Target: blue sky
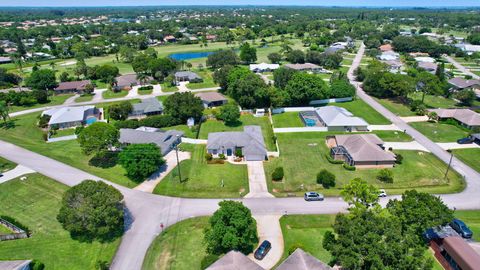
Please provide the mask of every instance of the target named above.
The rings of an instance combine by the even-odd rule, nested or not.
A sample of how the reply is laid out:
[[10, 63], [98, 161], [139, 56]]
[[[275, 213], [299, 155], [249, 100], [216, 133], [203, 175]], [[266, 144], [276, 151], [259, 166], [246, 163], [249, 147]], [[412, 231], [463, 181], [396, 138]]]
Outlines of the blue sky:
[[310, 5], [329, 6], [333, 5], [338, 6], [421, 6], [425, 7], [434, 6], [480, 6], [480, 0], [432, 0], [428, 1], [410, 0], [338, 0], [334, 1], [330, 0], [245, 0], [232, 0], [228, 1], [220, 0], [204, 0], [200, 1], [196, 0], [84, 0], [80, 1], [76, 0], [0, 0], [0, 6], [128, 6], [151, 5], [239, 5], [243, 5], [247, 4], [252, 5]]

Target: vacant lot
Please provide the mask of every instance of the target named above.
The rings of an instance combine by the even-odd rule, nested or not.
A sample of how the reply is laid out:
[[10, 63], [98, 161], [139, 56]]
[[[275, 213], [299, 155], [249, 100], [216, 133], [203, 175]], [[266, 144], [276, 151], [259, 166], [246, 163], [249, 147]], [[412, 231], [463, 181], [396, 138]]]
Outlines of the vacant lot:
[[208, 217], [203, 217], [199, 218], [193, 218], [182, 221], [168, 228], [157, 237], [149, 248], [144, 261], [142, 269], [147, 270], [201, 270], [201, 260], [206, 256], [205, 246], [203, 240], [204, 234], [204, 230], [208, 225]]
[[57, 95], [49, 96], [49, 102], [44, 104], [35, 104], [31, 106], [11, 106], [9, 107], [9, 111], [10, 113], [24, 110], [38, 108], [42, 107], [60, 105], [64, 103], [67, 99], [73, 96], [73, 94], [64, 94], [62, 95]]
[[223, 164], [207, 164], [205, 157], [206, 151], [205, 145], [196, 145], [182, 144], [181, 148], [192, 153], [192, 159], [185, 160], [180, 163], [182, 182], [179, 179], [177, 168], [171, 171], [157, 186], [153, 192], [157, 194], [182, 197], [215, 198], [226, 198], [239, 197], [247, 194], [249, 190], [247, 170], [246, 165], [234, 165], [227, 162]]
[[480, 172], [480, 161], [479, 163], [480, 155], [480, 149], [476, 148], [473, 148], [469, 149], [459, 149], [453, 150], [454, 156], [458, 158], [465, 163], [471, 167], [479, 172]]
[[456, 126], [450, 124], [431, 122], [414, 122], [409, 124], [417, 130], [430, 139], [435, 142], [455, 142], [459, 139], [468, 136], [469, 132], [463, 129]]
[[27, 180], [22, 181], [18, 179], [7, 182], [0, 185], [0, 215], [6, 215], [14, 218], [29, 228], [32, 232], [32, 237], [25, 239], [0, 242], [0, 260], [36, 259], [44, 263], [46, 269], [95, 269], [97, 260], [111, 262], [119, 243], [120, 239], [110, 243], [103, 243], [95, 242], [89, 243], [81, 242], [71, 239], [70, 234], [64, 230], [56, 218], [59, 210], [62, 197], [67, 187], [39, 174], [29, 174]]
[[[354, 178], [359, 177], [379, 187], [387, 189], [389, 193], [401, 194], [404, 190], [414, 188], [431, 192], [443, 193], [456, 192], [462, 190], [464, 186], [462, 179], [457, 173], [450, 171], [448, 177], [444, 180], [444, 175], [446, 171], [446, 165], [430, 153], [414, 151], [394, 151], [403, 156], [403, 164], [398, 164], [392, 170], [394, 174], [394, 183], [388, 184], [376, 180], [379, 169], [368, 169], [349, 171], [343, 168], [341, 164], [330, 164], [325, 157], [328, 151], [325, 141], [326, 136], [334, 133], [282, 133], [277, 135], [281, 156], [264, 163], [270, 191], [277, 196], [284, 196], [288, 193], [294, 193], [298, 195], [307, 190], [315, 190], [330, 195], [338, 195], [342, 186]], [[316, 183], [316, 173], [325, 168], [336, 175], [336, 187], [326, 190]], [[271, 174], [277, 166], [283, 166], [285, 173], [285, 179], [280, 182], [270, 182]]]

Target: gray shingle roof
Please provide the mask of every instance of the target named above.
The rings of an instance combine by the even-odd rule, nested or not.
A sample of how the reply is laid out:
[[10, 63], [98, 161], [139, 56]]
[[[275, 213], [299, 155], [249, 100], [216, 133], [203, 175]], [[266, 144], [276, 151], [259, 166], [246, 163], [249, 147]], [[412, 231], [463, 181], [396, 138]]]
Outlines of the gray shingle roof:
[[[137, 75], [135, 74], [125, 74], [127, 75], [122, 75], [115, 78], [117, 87], [120, 88], [129, 87], [133, 85], [137, 85], [141, 83], [139, 82], [141, 81], [137, 80]], [[150, 81], [154, 79], [151, 77], [147, 77], [147, 81]]]
[[181, 138], [184, 134], [183, 132], [175, 130], [169, 130], [165, 131], [154, 128], [142, 127], [136, 129], [120, 129], [120, 135], [119, 142], [129, 144], [140, 144], [153, 143], [160, 147], [163, 156], [170, 151], [177, 140], [177, 135]]
[[221, 132], [209, 133], [207, 145], [207, 149], [215, 149], [219, 150], [223, 148], [233, 148], [238, 147], [242, 148], [243, 155], [248, 159], [248, 156], [265, 157], [267, 153], [264, 140], [260, 126], [245, 126], [243, 132]]
[[469, 126], [480, 126], [480, 114], [477, 113], [469, 109], [433, 109], [429, 111], [431, 111], [437, 113], [438, 117], [443, 118], [453, 118], [460, 122], [465, 124]]
[[332, 268], [311, 255], [302, 250], [298, 248], [283, 262], [275, 270], [331, 270]]
[[363, 119], [358, 117], [352, 116], [354, 115], [344, 108], [335, 106], [326, 106], [315, 109], [318, 115], [324, 122], [328, 127], [339, 126], [368, 126], [368, 123]]
[[367, 161], [395, 161], [396, 159], [395, 155], [382, 149], [379, 145], [383, 145], [383, 142], [377, 135], [373, 134], [355, 134], [351, 135], [335, 135], [336, 142], [338, 146], [343, 146], [348, 152], [354, 161], [358, 162]]
[[144, 99], [140, 102], [142, 103], [133, 104], [133, 112], [137, 114], [144, 114], [158, 112], [162, 112], [163, 110], [163, 105], [157, 98], [153, 97], [151, 98]]
[[83, 80], [81, 81], [62, 82], [54, 89], [55, 91], [70, 90], [74, 89], [77, 90], [85, 90], [85, 89], [88, 84], [92, 84], [90, 80]]
[[214, 263], [207, 268], [207, 270], [265, 270], [240, 252], [236, 251], [230, 251]]
[[202, 100], [202, 101], [210, 103], [213, 102], [223, 101], [227, 101], [227, 98], [223, 95], [221, 93], [215, 92], [201, 92], [194, 95]]
[[449, 80], [448, 83], [460, 89], [468, 88], [474, 86], [480, 86], [480, 80], [467, 80], [463, 78], [459, 77], [456, 77]]
[[189, 71], [179, 71], [175, 73], [175, 77], [178, 78], [188, 78], [188, 80], [192, 80], [201, 79], [201, 77], [197, 74], [193, 72]]

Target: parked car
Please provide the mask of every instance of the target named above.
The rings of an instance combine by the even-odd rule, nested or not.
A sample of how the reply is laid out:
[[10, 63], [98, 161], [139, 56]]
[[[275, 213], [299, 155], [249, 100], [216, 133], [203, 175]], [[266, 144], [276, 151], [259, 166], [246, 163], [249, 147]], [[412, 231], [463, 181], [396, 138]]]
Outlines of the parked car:
[[470, 137], [465, 137], [467, 138], [464, 138], [457, 140], [457, 143], [460, 144], [472, 144], [474, 141], [474, 139]]
[[378, 190], [381, 192], [379, 194], [378, 197], [387, 197], [387, 194], [385, 190], [383, 189]]
[[3, 175], [4, 174], [0, 173], [0, 177], [3, 177]]
[[324, 200], [324, 196], [323, 195], [316, 192], [305, 192], [304, 197], [305, 201], [322, 201]]
[[265, 239], [257, 249], [254, 254], [254, 257], [258, 260], [262, 260], [267, 254], [270, 251], [271, 247], [271, 243], [268, 241], [266, 240]]
[[450, 224], [451, 227], [464, 238], [472, 238], [473, 234], [473, 233], [464, 222], [458, 219], [454, 219]]

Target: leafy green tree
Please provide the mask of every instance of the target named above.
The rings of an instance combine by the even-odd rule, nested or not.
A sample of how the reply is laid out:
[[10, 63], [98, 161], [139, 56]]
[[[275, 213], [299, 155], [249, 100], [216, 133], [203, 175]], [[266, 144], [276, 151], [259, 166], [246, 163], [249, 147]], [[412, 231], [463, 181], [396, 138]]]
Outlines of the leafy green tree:
[[95, 72], [96, 78], [97, 78], [102, 81], [107, 83], [114, 79], [115, 77], [119, 75], [119, 71], [118, 67], [112, 65], [106, 64], [102, 65], [97, 67]]
[[240, 116], [240, 111], [238, 105], [237, 105], [233, 103], [227, 103], [220, 108], [220, 113], [219, 115], [221, 119], [222, 120], [228, 125], [233, 125], [239, 122]]
[[301, 72], [293, 74], [293, 75], [286, 85], [285, 90], [289, 96], [289, 105], [294, 106], [299, 106], [308, 104], [310, 101], [320, 99], [325, 99], [330, 97], [330, 92], [328, 87], [321, 77], [313, 74], [309, 74]]
[[289, 52], [288, 52], [286, 56], [286, 60], [292, 63], [305, 63], [305, 54], [303, 51], [299, 50], [293, 50]]
[[69, 74], [66, 72], [62, 72], [59, 79], [60, 79], [61, 82], [65, 82], [69, 81]]
[[219, 203], [220, 207], [209, 220], [210, 225], [205, 231], [204, 239], [206, 243], [208, 252], [212, 254], [222, 254], [232, 250], [236, 250], [246, 254], [251, 253], [258, 242], [256, 223], [251, 214], [250, 210], [240, 202], [230, 201], [223, 201]]
[[219, 68], [224, 66], [227, 65], [235, 66], [235, 65], [239, 64], [240, 60], [237, 54], [232, 50], [221, 50], [209, 55], [207, 58], [206, 66], [214, 68]]
[[168, 96], [164, 103], [165, 109], [165, 113], [170, 115], [175, 118], [184, 123], [191, 117], [198, 121], [202, 117], [204, 108], [203, 104], [200, 98], [194, 96], [191, 92], [188, 92], [178, 93]]
[[85, 154], [99, 153], [99, 152], [107, 150], [111, 146], [118, 144], [119, 135], [119, 131], [113, 126], [109, 124], [102, 122], [96, 122], [91, 125], [83, 129], [78, 135], [77, 139], [82, 149]]
[[403, 234], [411, 232], [416, 236], [417, 243], [422, 244], [421, 234], [427, 229], [439, 225], [445, 225], [454, 219], [453, 211], [448, 208], [439, 197], [431, 194], [419, 192], [415, 190], [409, 190], [404, 193], [401, 200], [394, 199], [389, 201], [386, 207], [391, 214], [399, 218]]
[[322, 169], [317, 175], [317, 183], [322, 185], [323, 187], [327, 189], [335, 186], [335, 180], [336, 178], [334, 174], [325, 169]]
[[162, 80], [174, 71], [175, 71], [176, 67], [176, 63], [171, 59], [167, 57], [165, 58], [161, 58], [151, 59], [148, 63], [148, 69], [150, 70], [151, 76], [155, 77], [157, 79]]
[[61, 207], [57, 219], [62, 225], [74, 238], [86, 241], [91, 241], [95, 239], [102, 241], [110, 241], [119, 236], [123, 233], [124, 218], [123, 203], [123, 195], [113, 187], [101, 181], [87, 180], [67, 190], [63, 196]]
[[424, 99], [426, 94], [433, 95], [439, 95], [443, 92], [442, 85], [440, 80], [437, 76], [432, 74], [428, 72], [419, 72], [415, 78], [417, 87], [416, 88], [422, 92], [422, 103], [424, 103]]
[[132, 112], [133, 108], [132, 104], [128, 101], [124, 101], [124, 102], [117, 104], [110, 105], [108, 108], [109, 117], [115, 120], [124, 120], [128, 118], [128, 115]]
[[341, 80], [336, 80], [331, 83], [330, 92], [331, 90], [330, 97], [335, 98], [354, 97], [356, 92], [356, 91], [355, 87], [346, 80], [340, 79]]
[[127, 63], [131, 63], [133, 60], [135, 56], [135, 49], [131, 48], [127, 46], [121, 46], [119, 50], [120, 58], [121, 58], [123, 62]]
[[[246, 74], [242, 74], [241, 78], [234, 80], [229, 84], [227, 93], [243, 108], [257, 108], [268, 107], [270, 103], [269, 93], [268, 88], [264, 81], [258, 76], [252, 72], [248, 71]], [[229, 82], [231, 78], [229, 74]]]
[[341, 195], [346, 202], [350, 205], [352, 205], [356, 208], [367, 208], [373, 205], [378, 205], [378, 197], [379, 193], [378, 189], [368, 183], [360, 178], [355, 178], [343, 187], [343, 190], [341, 191]]
[[7, 124], [7, 122], [9, 119], [9, 108], [6, 102], [7, 101], [0, 100], [0, 116], [4, 122], [4, 124]]
[[143, 53], [141, 53], [134, 57], [134, 58], [131, 64], [133, 69], [137, 74], [140, 73], [146, 73], [150, 71], [149, 62], [152, 58], [150, 56]]
[[281, 89], [285, 89], [286, 86], [288, 82], [297, 71], [296, 70], [283, 67], [279, 67], [281, 68], [277, 69], [273, 72], [274, 80], [274, 86], [277, 88]]
[[252, 63], [256, 61], [257, 59], [257, 57], [256, 48], [252, 46], [247, 42], [245, 42], [240, 48], [240, 58], [243, 62], [248, 63]]
[[153, 173], [158, 170], [161, 165], [165, 164], [165, 160], [163, 159], [159, 148], [154, 144], [132, 144], [124, 148], [120, 153], [118, 161], [127, 172], [127, 176], [132, 179], [136, 181], [142, 181]]
[[460, 101], [460, 103], [466, 106], [471, 106], [473, 103], [476, 97], [475, 92], [471, 89], [464, 89], [466, 90], [457, 91], [459, 92], [455, 93], [454, 97]]
[[471, 43], [472, 44], [476, 45], [480, 45], [480, 33], [474, 33], [472, 34], [467, 37], [467, 41]]
[[268, 58], [271, 63], [276, 64], [280, 63], [280, 62], [282, 59], [282, 57], [280, 53], [277, 53], [276, 52], [268, 54], [267, 58]]
[[27, 86], [33, 88], [31, 89], [40, 90], [50, 90], [56, 87], [57, 85], [55, 74], [55, 72], [49, 69], [41, 69], [31, 73], [31, 75], [27, 78], [25, 82]]
[[214, 71], [213, 76], [214, 82], [218, 84], [220, 87], [222, 92], [224, 92], [227, 90], [228, 86], [228, 77], [230, 72], [233, 68], [233, 66], [227, 65], [226, 65]]

